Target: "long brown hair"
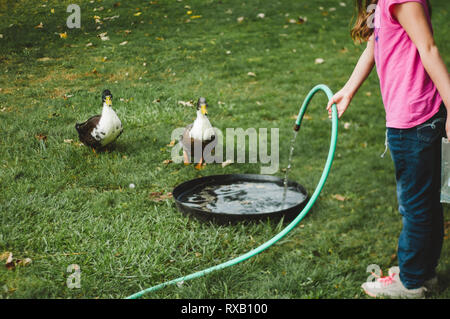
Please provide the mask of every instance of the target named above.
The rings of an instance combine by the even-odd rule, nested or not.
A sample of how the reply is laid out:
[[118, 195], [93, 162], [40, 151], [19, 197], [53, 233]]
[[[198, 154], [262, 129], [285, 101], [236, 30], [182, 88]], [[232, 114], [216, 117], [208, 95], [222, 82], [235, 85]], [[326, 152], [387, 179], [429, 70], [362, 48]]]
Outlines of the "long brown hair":
[[[360, 43], [368, 41], [368, 40], [373, 33], [374, 29], [368, 26], [367, 22], [369, 17], [374, 14], [374, 10], [367, 12], [368, 6], [373, 4], [377, 5], [378, 0], [355, 0], [355, 5], [356, 17], [354, 25], [350, 32], [352, 38], [355, 42]], [[431, 7], [430, 0], [427, 0], [428, 8], [431, 17]]]

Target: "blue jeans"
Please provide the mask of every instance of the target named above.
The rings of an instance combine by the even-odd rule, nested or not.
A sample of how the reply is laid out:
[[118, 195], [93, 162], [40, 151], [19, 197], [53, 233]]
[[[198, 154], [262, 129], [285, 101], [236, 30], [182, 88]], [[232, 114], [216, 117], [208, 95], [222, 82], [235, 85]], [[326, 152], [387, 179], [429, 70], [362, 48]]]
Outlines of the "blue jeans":
[[388, 144], [395, 168], [397, 185], [397, 197], [403, 225], [399, 238], [397, 252], [400, 270], [400, 279], [406, 288], [411, 289], [423, 286], [424, 281], [430, 279], [436, 275], [435, 271], [441, 252], [444, 233], [443, 210], [440, 202], [441, 170], [441, 139], [445, 134], [446, 110], [443, 104], [438, 113], [424, 123], [409, 129], [403, 129], [387, 128], [387, 134]]

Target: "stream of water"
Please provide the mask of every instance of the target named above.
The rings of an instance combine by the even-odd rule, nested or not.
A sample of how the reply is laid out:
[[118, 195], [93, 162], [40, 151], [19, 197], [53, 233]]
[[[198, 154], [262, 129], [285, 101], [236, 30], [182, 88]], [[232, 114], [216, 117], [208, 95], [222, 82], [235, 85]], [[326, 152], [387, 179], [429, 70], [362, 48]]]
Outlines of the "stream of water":
[[292, 159], [295, 146], [295, 141], [298, 133], [299, 132], [294, 130], [293, 138], [292, 139], [290, 145], [290, 151], [288, 161], [288, 165], [285, 172], [284, 182], [283, 183], [284, 187], [283, 194], [282, 207], [285, 208], [286, 204], [286, 200], [288, 185], [288, 177], [291, 167]]

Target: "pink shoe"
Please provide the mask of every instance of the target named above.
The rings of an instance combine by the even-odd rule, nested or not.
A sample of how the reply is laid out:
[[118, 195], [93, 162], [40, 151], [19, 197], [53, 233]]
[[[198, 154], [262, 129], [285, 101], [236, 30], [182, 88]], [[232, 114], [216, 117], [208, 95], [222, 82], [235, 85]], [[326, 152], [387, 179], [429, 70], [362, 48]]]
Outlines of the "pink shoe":
[[365, 293], [374, 298], [381, 297], [395, 298], [416, 299], [425, 298], [425, 292], [428, 290], [424, 287], [413, 289], [408, 289], [401, 283], [399, 275], [398, 276], [399, 271], [397, 272], [391, 268], [389, 272], [389, 276], [383, 277], [379, 276], [375, 281], [362, 283], [362, 287]]

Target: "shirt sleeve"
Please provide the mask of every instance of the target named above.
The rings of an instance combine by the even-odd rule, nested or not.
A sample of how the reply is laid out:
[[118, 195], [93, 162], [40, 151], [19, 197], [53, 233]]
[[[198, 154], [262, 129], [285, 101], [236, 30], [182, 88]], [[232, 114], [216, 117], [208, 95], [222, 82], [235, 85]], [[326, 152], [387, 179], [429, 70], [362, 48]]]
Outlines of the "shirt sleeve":
[[398, 22], [393, 15], [393, 10], [395, 5], [400, 4], [402, 4], [408, 2], [417, 2], [421, 4], [422, 4], [427, 15], [428, 15], [428, 5], [426, 0], [388, 0], [387, 3], [387, 13], [391, 22], [391, 23], [398, 24]]

